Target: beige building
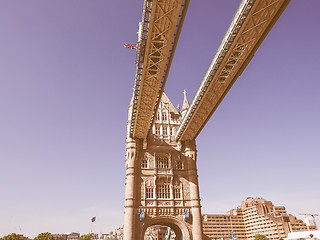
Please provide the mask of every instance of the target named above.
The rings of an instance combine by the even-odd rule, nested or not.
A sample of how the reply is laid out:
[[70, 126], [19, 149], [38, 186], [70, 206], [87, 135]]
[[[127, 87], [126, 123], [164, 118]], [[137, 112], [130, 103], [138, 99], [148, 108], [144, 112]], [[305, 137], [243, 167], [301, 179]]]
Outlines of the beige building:
[[308, 226], [301, 220], [290, 214], [287, 214], [284, 206], [274, 206], [271, 201], [268, 201], [263, 198], [256, 198], [248, 197], [244, 202], [235, 209], [230, 210], [226, 215], [216, 215], [203, 214], [203, 232], [211, 239], [231, 238], [232, 233], [240, 240], [252, 240], [256, 234], [263, 234], [269, 239], [277, 239], [286, 238], [290, 232], [297, 232], [311, 230], [315, 230], [315, 226]]
[[212, 215], [206, 214], [204, 215], [203, 216], [203, 230], [204, 234], [208, 236], [211, 239], [222, 239], [231, 238], [231, 231], [232, 233], [232, 230], [239, 240], [245, 240], [247, 239], [243, 219], [241, 215], [239, 214], [232, 215], [226, 214], [227, 215], [217, 214]]

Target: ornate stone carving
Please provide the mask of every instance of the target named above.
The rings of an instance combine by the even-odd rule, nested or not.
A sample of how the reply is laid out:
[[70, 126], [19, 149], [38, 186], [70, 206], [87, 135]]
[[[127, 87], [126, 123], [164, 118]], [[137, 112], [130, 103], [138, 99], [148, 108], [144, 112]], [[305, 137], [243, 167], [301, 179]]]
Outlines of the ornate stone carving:
[[146, 205], [149, 206], [156, 206], [156, 201], [147, 201]]

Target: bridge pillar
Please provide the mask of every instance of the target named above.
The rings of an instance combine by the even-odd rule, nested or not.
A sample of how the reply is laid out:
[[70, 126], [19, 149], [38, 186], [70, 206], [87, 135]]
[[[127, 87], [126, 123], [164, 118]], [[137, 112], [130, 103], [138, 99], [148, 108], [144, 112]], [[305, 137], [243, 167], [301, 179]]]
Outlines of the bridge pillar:
[[136, 196], [137, 170], [136, 172], [139, 151], [138, 150], [139, 145], [137, 141], [131, 138], [127, 138], [126, 147], [126, 174], [125, 201], [124, 224], [124, 240], [131, 240], [135, 239], [135, 231], [136, 211], [137, 213], [136, 206]]
[[195, 140], [191, 141], [185, 141], [184, 144], [184, 152], [186, 157], [188, 161], [188, 171], [190, 190], [191, 207], [192, 219], [192, 230], [193, 240], [202, 240], [203, 233], [202, 228], [201, 210], [199, 190], [198, 182], [197, 167], [196, 165], [197, 155]]

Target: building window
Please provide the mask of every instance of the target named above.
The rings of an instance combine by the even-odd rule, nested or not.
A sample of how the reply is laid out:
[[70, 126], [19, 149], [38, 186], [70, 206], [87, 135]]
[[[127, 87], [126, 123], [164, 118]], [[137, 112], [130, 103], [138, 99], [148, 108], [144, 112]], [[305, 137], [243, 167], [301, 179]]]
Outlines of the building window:
[[157, 186], [157, 197], [160, 199], [169, 199], [170, 197], [170, 184], [168, 183], [162, 183]]
[[166, 137], [167, 133], [167, 127], [163, 127], [163, 135], [165, 135]]
[[164, 156], [159, 156], [156, 158], [157, 164], [157, 168], [169, 168], [169, 162], [168, 157]]
[[177, 161], [176, 164], [176, 169], [178, 170], [182, 170], [183, 169], [183, 165], [182, 161]]
[[161, 113], [157, 112], [156, 119], [158, 122], [160, 119], [160, 114]]
[[160, 135], [160, 128], [158, 127], [156, 127], [156, 135]]
[[141, 168], [144, 169], [150, 168], [149, 167], [149, 159], [145, 158], [144, 158], [141, 163]]
[[177, 199], [181, 199], [181, 191], [180, 186], [175, 186], [174, 191], [174, 198]]
[[146, 198], [149, 198], [150, 199], [154, 197], [154, 191], [153, 187], [147, 187], [146, 190]]
[[162, 119], [163, 121], [167, 121], [167, 113], [165, 112], [163, 113], [162, 114]]

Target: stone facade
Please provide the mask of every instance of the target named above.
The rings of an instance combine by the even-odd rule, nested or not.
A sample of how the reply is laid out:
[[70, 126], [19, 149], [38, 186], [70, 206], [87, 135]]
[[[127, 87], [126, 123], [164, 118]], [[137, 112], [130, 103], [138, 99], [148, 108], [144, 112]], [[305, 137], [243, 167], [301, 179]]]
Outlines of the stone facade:
[[[161, 225], [169, 227], [175, 232], [177, 239], [187, 239], [202, 240], [202, 235], [201, 211], [196, 162], [196, 146], [195, 141], [175, 142], [174, 136], [181, 121], [182, 115], [188, 107], [188, 102], [185, 95], [184, 102], [181, 113], [174, 107], [164, 92], [154, 122], [147, 139], [134, 139], [130, 137], [129, 130], [126, 139], [126, 187], [125, 202], [124, 235], [124, 240], [135, 240], [142, 239], [147, 228], [154, 225]], [[131, 103], [129, 106], [129, 112], [128, 129], [130, 124], [131, 108]]]

